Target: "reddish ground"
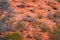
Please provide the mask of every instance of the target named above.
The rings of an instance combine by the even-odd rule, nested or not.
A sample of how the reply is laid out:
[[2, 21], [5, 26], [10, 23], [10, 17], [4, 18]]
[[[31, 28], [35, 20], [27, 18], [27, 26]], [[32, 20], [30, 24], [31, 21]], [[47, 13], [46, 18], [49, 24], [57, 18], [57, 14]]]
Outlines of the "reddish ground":
[[[32, 0], [9, 0], [10, 6], [9, 8], [15, 11], [11, 15], [13, 15], [14, 17], [10, 18], [9, 21], [13, 22], [12, 25], [15, 25], [20, 20], [27, 15], [31, 16], [32, 18], [36, 19], [37, 21], [39, 21], [39, 22], [44, 22], [52, 30], [54, 27], [56, 23], [51, 20], [50, 20], [47, 18], [47, 15], [48, 13], [54, 14], [56, 11], [60, 11], [60, 3], [54, 0], [35, 0], [35, 2], [33, 2]], [[32, 30], [30, 30], [30, 26], [32, 26], [32, 24], [29, 25], [29, 23], [27, 22], [26, 23], [28, 27], [26, 28], [27, 30], [24, 30], [23, 35], [24, 35], [24, 40], [36, 40], [34, 38], [26, 38], [26, 36], [29, 34], [30, 36], [33, 36], [33, 33], [35, 32], [38, 31], [43, 36], [41, 38], [42, 40], [48, 40], [49, 37], [48, 37], [48, 33], [46, 32], [43, 33], [43, 32], [40, 32], [40, 29], [37, 28], [36, 29], [34, 28]], [[2, 19], [7, 13], [5, 10], [3, 13], [0, 17]], [[19, 4], [23, 4], [23, 7], [17, 7], [17, 5], [19, 5]], [[38, 15], [41, 15], [42, 17], [41, 19], [37, 18]], [[53, 7], [56, 7], [57, 8], [57, 10], [53, 9]], [[50, 6], [46, 4], [49, 4], [50, 1]], [[32, 10], [31, 12], [30, 10]], [[49, 11], [49, 10], [51, 10]], [[5, 14], [3, 15], [3, 14]], [[24, 6], [25, 5], [25, 6]], [[13, 21], [14, 21], [14, 22]]]

